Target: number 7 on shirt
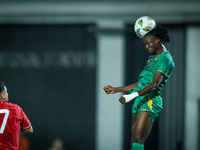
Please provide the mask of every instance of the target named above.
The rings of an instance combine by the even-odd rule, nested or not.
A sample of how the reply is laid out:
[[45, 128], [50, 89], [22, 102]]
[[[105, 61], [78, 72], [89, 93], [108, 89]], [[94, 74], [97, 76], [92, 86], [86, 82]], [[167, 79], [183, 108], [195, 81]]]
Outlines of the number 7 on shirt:
[[0, 134], [3, 134], [7, 121], [9, 114], [9, 110], [7, 109], [1, 109], [0, 112], [0, 114], [5, 114], [3, 120], [3, 121], [0, 128]]

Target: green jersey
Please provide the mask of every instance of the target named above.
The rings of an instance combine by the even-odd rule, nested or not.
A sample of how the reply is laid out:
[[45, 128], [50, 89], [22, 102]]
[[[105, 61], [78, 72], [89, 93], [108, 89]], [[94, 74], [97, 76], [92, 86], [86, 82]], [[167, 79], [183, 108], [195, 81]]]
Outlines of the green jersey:
[[149, 56], [148, 60], [144, 69], [141, 73], [138, 78], [138, 87], [132, 90], [134, 91], [138, 91], [149, 85], [151, 83], [156, 72], [159, 71], [165, 74], [165, 78], [164, 79], [160, 84], [156, 90], [155, 89], [154, 94], [158, 95], [162, 95], [161, 94], [162, 89], [171, 75], [174, 68], [175, 67], [172, 56], [171, 55], [168, 50], [158, 55], [153, 55], [153, 54]]
[[[139, 111], [148, 111], [150, 114], [153, 122], [156, 116], [157, 117], [162, 108], [162, 100], [161, 93], [164, 86], [171, 75], [174, 68], [175, 67], [173, 59], [169, 51], [166, 51], [158, 55], [153, 54], [149, 56], [148, 60], [144, 69], [140, 74], [138, 78], [138, 86], [135, 88], [131, 90], [131, 92], [135, 91], [139, 91], [147, 86], [152, 82], [153, 78], [157, 71], [159, 71], [165, 74], [164, 80], [160, 83], [156, 90], [142, 96], [140, 96], [137, 98], [135, 100], [132, 111], [135, 115]], [[153, 118], [152, 116], [153, 113]]]

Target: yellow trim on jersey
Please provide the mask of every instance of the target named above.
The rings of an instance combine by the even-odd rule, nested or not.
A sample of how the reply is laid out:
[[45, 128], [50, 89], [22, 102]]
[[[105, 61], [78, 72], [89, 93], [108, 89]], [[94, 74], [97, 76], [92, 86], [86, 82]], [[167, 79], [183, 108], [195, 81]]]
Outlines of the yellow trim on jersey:
[[167, 74], [166, 74], [163, 72], [159, 70], [156, 71], [162, 72], [167, 78]]
[[159, 55], [153, 60], [158, 60], [158, 59], [160, 55]]
[[149, 98], [148, 99], [148, 105], [151, 110], [152, 110], [153, 101]]

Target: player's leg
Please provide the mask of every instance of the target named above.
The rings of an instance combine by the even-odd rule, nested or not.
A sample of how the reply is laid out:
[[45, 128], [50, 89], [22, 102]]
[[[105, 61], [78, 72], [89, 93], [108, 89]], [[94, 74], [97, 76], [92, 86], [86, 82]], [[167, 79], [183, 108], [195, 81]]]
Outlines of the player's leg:
[[[133, 114], [132, 115], [132, 122], [131, 131], [134, 131], [135, 126], [137, 117]], [[131, 146], [132, 149], [133, 138], [132, 136], [130, 144]]]
[[132, 121], [132, 137], [131, 141], [132, 145], [130, 146], [132, 146], [131, 150], [144, 150], [144, 143], [150, 132], [153, 125], [152, 120], [151, 122], [151, 118], [148, 112], [142, 111], [140, 112], [138, 112], [137, 117], [134, 115], [133, 114]]

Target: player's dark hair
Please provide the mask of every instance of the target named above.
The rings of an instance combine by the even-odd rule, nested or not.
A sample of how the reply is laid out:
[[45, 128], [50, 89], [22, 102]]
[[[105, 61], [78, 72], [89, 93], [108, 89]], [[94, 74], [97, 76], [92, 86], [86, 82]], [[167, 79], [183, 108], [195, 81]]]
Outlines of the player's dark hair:
[[0, 93], [2, 93], [5, 89], [5, 84], [2, 82], [0, 82]]
[[145, 36], [148, 35], [152, 35], [157, 37], [163, 42], [168, 42], [169, 43], [171, 39], [168, 33], [168, 30], [163, 28], [162, 28], [160, 23], [159, 23], [155, 25], [157, 26], [145, 35]]

